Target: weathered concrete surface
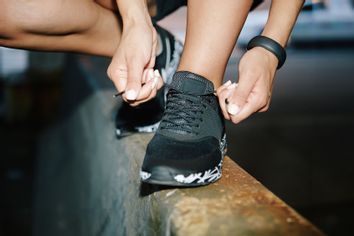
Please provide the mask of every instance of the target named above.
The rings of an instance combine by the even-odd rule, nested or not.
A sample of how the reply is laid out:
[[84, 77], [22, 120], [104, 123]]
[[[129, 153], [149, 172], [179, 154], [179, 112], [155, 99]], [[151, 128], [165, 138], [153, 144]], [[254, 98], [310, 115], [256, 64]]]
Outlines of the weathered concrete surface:
[[105, 76], [106, 60], [81, 58], [78, 70], [74, 59], [69, 60], [68, 67], [70, 72], [66, 77], [66, 97], [63, 101], [63, 115], [59, 121], [43, 133], [40, 143], [37, 169], [38, 173], [36, 184], [34, 235], [41, 235], [163, 235], [323, 235], [318, 230], [264, 187], [232, 161], [226, 157], [223, 172], [223, 178], [215, 184], [206, 187], [177, 189], [148, 185], [141, 185], [138, 174], [144, 156], [146, 145], [153, 135], [135, 135], [119, 140], [114, 137], [114, 112], [119, 103], [111, 97], [114, 91]]
[[172, 232], [177, 235], [322, 235], [318, 230], [273, 194], [231, 160], [226, 158], [223, 171], [223, 178], [218, 182], [209, 186], [196, 189], [171, 189], [158, 192], [152, 195], [151, 204], [156, 203], [154, 211], [159, 211], [163, 217], [163, 221], [167, 220], [162, 230], [166, 232]]

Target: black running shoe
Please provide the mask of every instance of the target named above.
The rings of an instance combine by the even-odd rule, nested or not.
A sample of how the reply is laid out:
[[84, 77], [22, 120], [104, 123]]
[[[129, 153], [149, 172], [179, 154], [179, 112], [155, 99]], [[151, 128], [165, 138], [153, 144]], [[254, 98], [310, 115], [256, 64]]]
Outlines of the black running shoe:
[[[141, 132], [153, 132], [157, 129], [164, 111], [165, 103], [166, 89], [162, 88], [158, 92], [155, 98], [136, 107], [132, 107], [124, 101], [117, 112], [115, 121], [116, 129], [116, 134], [119, 139], [132, 133]], [[154, 70], [155, 69], [159, 70], [164, 81], [167, 85], [171, 83], [172, 77], [176, 70], [178, 65], [183, 46], [172, 34], [157, 25], [155, 25], [157, 32], [160, 36], [163, 49], [161, 54], [156, 59]]]
[[158, 129], [155, 135], [148, 145], [145, 157], [140, 174], [142, 181], [147, 183], [174, 186], [195, 186], [206, 185], [219, 179], [221, 175], [222, 161], [226, 151], [226, 139], [224, 121], [218, 102], [217, 98], [214, 94], [214, 88], [212, 82], [198, 75], [188, 72], [176, 72], [167, 95], [167, 100], [166, 109]]

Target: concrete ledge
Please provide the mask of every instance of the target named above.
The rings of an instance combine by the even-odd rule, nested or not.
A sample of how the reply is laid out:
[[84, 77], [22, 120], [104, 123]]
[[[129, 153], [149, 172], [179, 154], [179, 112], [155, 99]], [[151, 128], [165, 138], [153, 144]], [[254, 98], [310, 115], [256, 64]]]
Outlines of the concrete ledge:
[[104, 75], [108, 61], [99, 58], [71, 57], [68, 61], [68, 73], [64, 79], [66, 95], [63, 101], [63, 112], [60, 120], [44, 132], [39, 142], [35, 204], [35, 214], [34, 235], [192, 235], [322, 235], [322, 233], [268, 190], [231, 160], [226, 158], [223, 170], [223, 178], [215, 184], [206, 187], [177, 189], [148, 185], [141, 185], [139, 178], [139, 169], [143, 159], [146, 146], [152, 135], [133, 135], [118, 141], [114, 135], [114, 112], [119, 104], [112, 96], [114, 90]]

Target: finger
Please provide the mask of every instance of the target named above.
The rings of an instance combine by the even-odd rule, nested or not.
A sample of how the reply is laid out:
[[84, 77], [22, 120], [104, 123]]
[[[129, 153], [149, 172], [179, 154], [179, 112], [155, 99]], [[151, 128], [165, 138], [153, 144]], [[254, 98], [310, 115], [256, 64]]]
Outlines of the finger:
[[156, 98], [157, 93], [157, 89], [155, 88], [146, 99], [138, 101], [136, 101], [132, 104], [130, 105], [135, 106], [137, 106], [150, 100], [154, 98], [155, 96]]
[[[151, 79], [149, 79], [147, 83], [144, 84], [141, 88], [139, 95], [136, 99], [135, 101], [139, 102], [148, 98], [153, 90], [156, 89], [158, 80], [159, 79], [155, 77], [153, 72], [152, 71], [152, 75]], [[148, 74], [150, 74], [149, 72]]]
[[269, 109], [272, 97], [272, 91], [273, 89], [272, 86], [268, 95], [268, 99], [266, 105], [259, 110], [259, 112], [265, 112], [269, 110], [267, 109]]
[[258, 110], [258, 112], [264, 112], [268, 111], [270, 105], [271, 99], [271, 94], [270, 96], [269, 94], [268, 99], [266, 103], [266, 105], [265, 105]]
[[223, 84], [216, 90], [217, 94], [221, 92], [221, 91], [225, 89], [230, 85], [231, 85], [232, 82], [229, 80]]
[[[143, 73], [143, 77], [142, 81], [143, 81], [142, 85], [144, 85], [145, 84], [151, 80], [151, 73], [152, 75], [154, 74], [152, 70], [150, 68], [151, 72], [149, 74], [149, 70], [147, 69], [145, 69]], [[124, 89], [123, 91], [118, 93], [115, 95], [113, 96], [115, 97], [119, 96], [117, 95], [124, 95], [122, 94], [125, 93]], [[122, 97], [122, 99], [127, 102], [130, 102], [123, 96]], [[149, 76], [150, 75], [150, 78]], [[153, 76], [152, 77], [153, 79]]]
[[163, 87], [164, 83], [164, 81], [161, 75], [158, 70], [155, 70], [154, 73], [155, 77], [159, 78], [158, 79], [157, 84], [157, 90], [161, 89]]
[[119, 93], [125, 91], [127, 80], [128, 75], [127, 70], [126, 63], [122, 60], [117, 59], [114, 57], [107, 70], [107, 74], [110, 79], [111, 79], [115, 86]]
[[247, 101], [247, 99], [251, 92], [257, 80], [257, 77], [246, 75], [244, 75], [240, 74], [239, 82], [237, 87], [232, 95], [228, 100], [229, 100], [228, 110], [229, 114], [234, 115], [235, 115], [240, 111]]
[[151, 53], [151, 56], [149, 62], [147, 66], [147, 68], [154, 68], [156, 60], [156, 54], [157, 46], [157, 42], [155, 39], [155, 42], [153, 42]]
[[229, 120], [230, 118], [230, 117], [226, 110], [226, 106], [225, 102], [226, 98], [228, 98], [231, 94], [230, 89], [228, 89], [232, 84], [230, 80], [226, 82], [221, 86], [217, 89], [216, 94], [218, 97], [220, 107], [225, 119]]
[[256, 92], [252, 91], [249, 96], [247, 100], [247, 102], [244, 106], [239, 112], [239, 113], [235, 115], [231, 115], [231, 118], [232, 122], [236, 124], [250, 116], [253, 113], [258, 111], [263, 108], [267, 105], [268, 98], [268, 94], [266, 92], [262, 92], [258, 91], [258, 87], [254, 90], [256, 90]]
[[137, 58], [132, 57], [128, 62], [128, 76], [126, 88], [125, 92], [123, 96], [129, 101], [135, 101], [138, 96], [141, 88], [143, 77], [144, 63], [142, 63], [142, 61]]
[[268, 111], [269, 107], [269, 105], [267, 105], [265, 106], [258, 111], [259, 112], [264, 112]]
[[149, 79], [149, 74], [148, 76], [149, 69], [144, 69], [143, 74], [142, 80], [142, 84], [147, 83]]
[[[130, 105], [135, 106], [136, 106], [148, 101], [155, 97], [157, 93], [157, 82], [155, 82], [159, 79], [155, 77], [153, 80], [155, 81], [152, 83], [151, 82], [151, 86], [154, 86], [153, 84], [154, 82], [155, 84], [155, 87], [153, 87], [150, 91], [150, 92], [145, 98], [134, 101], [135, 102]], [[144, 85], [142, 89], [143, 90], [146, 85]]]
[[228, 114], [226, 105], [225, 101], [231, 96], [237, 86], [237, 84], [235, 83], [233, 83], [227, 87], [223, 87], [225, 88], [223, 90], [219, 90], [218, 96], [220, 107], [225, 118], [225, 119], [229, 120], [230, 118], [229, 114]]
[[153, 31], [152, 34], [152, 42], [151, 57], [147, 66], [149, 67], [147, 68], [153, 68], [155, 66], [156, 56], [157, 47], [158, 41], [158, 37], [159, 37], [155, 28], [153, 28], [152, 31]]
[[222, 94], [226, 92], [227, 90], [237, 87], [237, 83], [233, 83], [230, 81], [228, 81], [225, 83], [216, 90], [216, 94], [218, 97]]
[[145, 83], [147, 83], [151, 81], [153, 78], [154, 80], [155, 75], [154, 74], [154, 70], [152, 69], [145, 69], [146, 73], [145, 74]]
[[[139, 96], [132, 105], [135, 105], [143, 103], [151, 99], [156, 96], [157, 90], [159, 90], [163, 85], [163, 81], [160, 75], [156, 69], [152, 74], [154, 75], [153, 80], [146, 83], [141, 89]], [[151, 72], [147, 73], [151, 75]]]
[[245, 103], [242, 109], [241, 109], [237, 115], [231, 115], [231, 121], [235, 124], [241, 123], [240, 122], [248, 117], [259, 109], [259, 105], [254, 101], [256, 100], [251, 98], [246, 104]]
[[140, 104], [146, 102], [150, 100], [156, 96], [157, 92], [163, 85], [163, 81], [158, 71], [156, 69], [154, 72], [154, 80], [152, 84], [151, 82], [151, 92], [148, 97], [147, 97], [144, 99], [137, 99], [135, 103], [138, 104]]

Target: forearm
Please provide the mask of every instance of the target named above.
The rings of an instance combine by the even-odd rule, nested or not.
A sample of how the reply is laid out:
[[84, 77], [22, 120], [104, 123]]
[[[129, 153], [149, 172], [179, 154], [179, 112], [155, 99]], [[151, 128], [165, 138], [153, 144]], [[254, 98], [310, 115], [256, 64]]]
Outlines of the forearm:
[[150, 18], [146, 2], [146, 0], [116, 0], [120, 15], [121, 15], [123, 23], [123, 26], [128, 24], [135, 23], [141, 24], [142, 23], [151, 25], [151, 18]]
[[271, 6], [268, 19], [265, 27], [262, 33], [262, 35], [269, 37], [281, 44], [284, 48], [286, 45], [288, 40], [299, 13], [304, 3], [304, 0], [293, 0], [289, 1], [279, 0], [272, 0]]

